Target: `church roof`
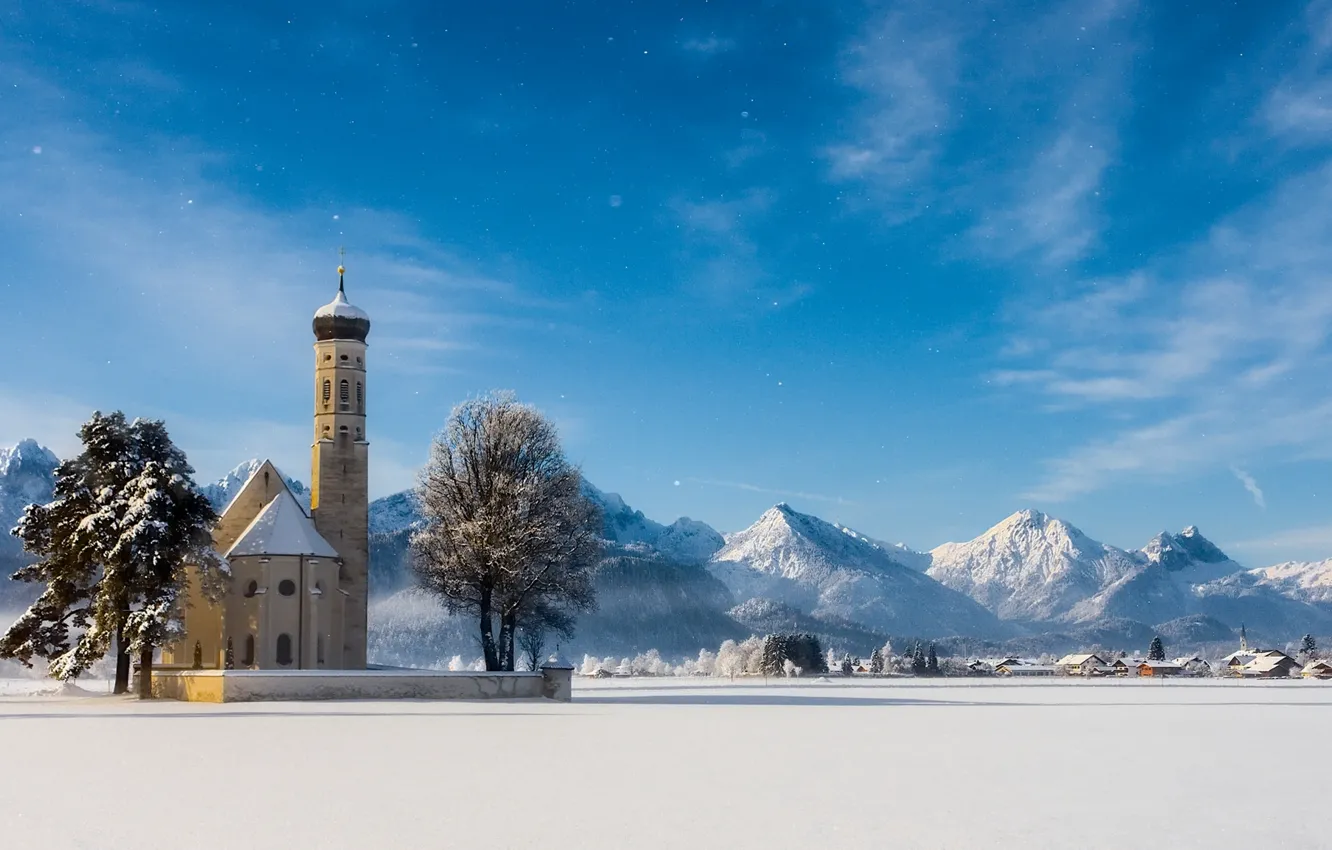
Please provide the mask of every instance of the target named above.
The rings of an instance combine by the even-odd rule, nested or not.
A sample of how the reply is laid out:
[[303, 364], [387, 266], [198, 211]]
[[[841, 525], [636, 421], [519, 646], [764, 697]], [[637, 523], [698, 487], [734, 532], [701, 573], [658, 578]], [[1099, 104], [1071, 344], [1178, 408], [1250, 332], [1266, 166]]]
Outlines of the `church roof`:
[[365, 342], [371, 323], [367, 313], [349, 302], [346, 297], [343, 279], [344, 270], [340, 265], [339, 270], [339, 289], [332, 302], [321, 307], [315, 312], [312, 328], [317, 339], [323, 341], [337, 339]]
[[280, 556], [303, 555], [321, 557], [338, 557], [337, 551], [319, 534], [314, 525], [289, 490], [283, 487], [246, 528], [234, 544], [224, 555], [228, 558], [258, 555]]
[[332, 301], [318, 309], [315, 314], [316, 317], [338, 317], [369, 320], [369, 316], [366, 312], [350, 303], [345, 296], [345, 290], [340, 288]]

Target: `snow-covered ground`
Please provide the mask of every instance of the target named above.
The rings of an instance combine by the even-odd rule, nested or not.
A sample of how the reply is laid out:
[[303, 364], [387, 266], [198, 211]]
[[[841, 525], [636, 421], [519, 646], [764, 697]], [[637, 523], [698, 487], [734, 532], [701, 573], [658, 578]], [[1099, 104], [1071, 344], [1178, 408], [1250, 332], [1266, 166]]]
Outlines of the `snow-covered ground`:
[[53, 848], [356, 848], [405, 847], [572, 848], [802, 848], [1325, 848], [1332, 845], [1325, 789], [1319, 779], [1332, 761], [1332, 737], [1323, 733], [1332, 705], [1332, 682], [1022, 682], [803, 681], [794, 685], [696, 680], [579, 680], [573, 704], [382, 702], [233, 704], [144, 703], [108, 696], [34, 695], [50, 683], [30, 680], [0, 682], [0, 846]]

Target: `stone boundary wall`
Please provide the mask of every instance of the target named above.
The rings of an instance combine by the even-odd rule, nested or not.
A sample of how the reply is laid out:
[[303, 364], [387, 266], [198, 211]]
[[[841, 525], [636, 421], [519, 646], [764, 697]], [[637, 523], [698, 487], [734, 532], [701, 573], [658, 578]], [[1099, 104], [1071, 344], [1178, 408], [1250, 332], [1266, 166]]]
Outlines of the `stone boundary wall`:
[[154, 697], [201, 702], [421, 699], [425, 700], [548, 699], [567, 702], [571, 699], [572, 669], [544, 668], [539, 672], [456, 672], [398, 669], [292, 671], [154, 669], [152, 689]]

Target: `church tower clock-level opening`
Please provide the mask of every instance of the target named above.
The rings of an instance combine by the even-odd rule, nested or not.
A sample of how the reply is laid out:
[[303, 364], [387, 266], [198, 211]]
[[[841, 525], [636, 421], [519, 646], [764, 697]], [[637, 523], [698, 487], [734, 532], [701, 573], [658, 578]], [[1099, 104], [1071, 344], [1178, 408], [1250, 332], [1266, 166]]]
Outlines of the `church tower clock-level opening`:
[[312, 452], [311, 514], [317, 531], [337, 551], [342, 563], [337, 589], [344, 595], [343, 668], [360, 669], [366, 666], [368, 586], [368, 430], [366, 426], [366, 341], [370, 328], [369, 316], [347, 300], [344, 280], [345, 268], [338, 266], [339, 286], [333, 301], [317, 310], [313, 322], [315, 360], [314, 437]]

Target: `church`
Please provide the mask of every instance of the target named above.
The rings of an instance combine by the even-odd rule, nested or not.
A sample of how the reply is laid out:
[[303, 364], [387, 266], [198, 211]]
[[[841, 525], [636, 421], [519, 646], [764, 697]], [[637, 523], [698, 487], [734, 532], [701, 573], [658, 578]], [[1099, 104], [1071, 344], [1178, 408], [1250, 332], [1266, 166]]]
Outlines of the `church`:
[[203, 595], [197, 572], [191, 573], [184, 639], [163, 651], [163, 665], [178, 668], [277, 670], [365, 670], [367, 662], [368, 551], [368, 444], [366, 424], [366, 341], [370, 328], [369, 316], [346, 299], [343, 267], [338, 266], [339, 284], [335, 298], [314, 313], [313, 429], [310, 507], [308, 514], [270, 461], [262, 462], [223, 511], [213, 533], [214, 548], [230, 564], [231, 582], [221, 601], [212, 603]]

